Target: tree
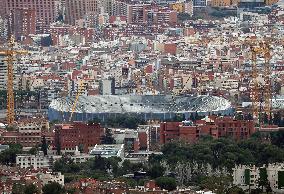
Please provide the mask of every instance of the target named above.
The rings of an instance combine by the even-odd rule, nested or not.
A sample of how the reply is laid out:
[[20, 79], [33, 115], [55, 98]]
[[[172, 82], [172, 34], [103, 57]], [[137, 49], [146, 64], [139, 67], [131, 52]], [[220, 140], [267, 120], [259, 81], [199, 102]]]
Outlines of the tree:
[[273, 124], [276, 125], [280, 125], [281, 121], [281, 115], [279, 111], [278, 112], [274, 114], [273, 120]]
[[158, 186], [162, 189], [165, 189], [169, 191], [175, 190], [177, 186], [175, 178], [169, 177], [160, 177], [156, 179], [156, 182]]
[[47, 143], [45, 135], [44, 137], [43, 135], [41, 147], [41, 151], [43, 151], [44, 155], [47, 155], [48, 144]]
[[60, 184], [55, 182], [51, 182], [53, 183], [49, 183], [43, 186], [42, 190], [43, 192], [43, 194], [64, 194], [64, 190]]
[[238, 113], [235, 115], [235, 119], [238, 120], [244, 120], [243, 114], [242, 113]]
[[71, 158], [64, 156], [60, 159], [58, 161], [57, 159], [53, 166], [53, 170], [55, 171], [59, 171], [63, 173], [78, 173], [80, 170], [80, 166], [78, 164], [74, 163], [74, 162]]
[[92, 124], [101, 123], [102, 121], [98, 118], [97, 117], [93, 118], [93, 119], [88, 121], [88, 124]]
[[232, 182], [231, 177], [227, 176], [214, 176], [210, 177], [206, 177], [202, 182], [201, 180], [201, 187], [204, 189], [208, 189], [214, 191], [218, 194], [223, 194], [227, 192]]
[[267, 113], [263, 113], [263, 122], [266, 124], [268, 124], [269, 120]]
[[151, 166], [148, 172], [148, 175], [152, 178], [154, 179], [158, 177], [162, 177], [164, 175], [164, 171], [165, 171], [164, 167], [163, 167], [159, 164], [153, 164], [155, 165]]
[[105, 134], [102, 139], [102, 144], [115, 144], [115, 139], [113, 138], [111, 129], [107, 128], [106, 129]]
[[84, 144], [79, 144], [78, 149], [79, 152], [82, 153], [84, 152]]
[[27, 152], [32, 155], [36, 155], [38, 152], [38, 148], [37, 147], [33, 147]]
[[33, 184], [30, 184], [26, 186], [24, 190], [24, 194], [39, 194], [40, 193], [37, 187]]
[[21, 154], [22, 152], [22, 146], [19, 144], [10, 144], [9, 147], [10, 145], [9, 149], [5, 150], [0, 153], [0, 163], [6, 165], [10, 165], [12, 163], [16, 163], [16, 156], [17, 154]]
[[245, 192], [243, 191], [244, 190], [236, 186], [232, 186], [234, 187], [229, 188], [227, 192], [227, 194], [245, 194]]
[[270, 134], [271, 142], [272, 144], [277, 146], [280, 147], [284, 148], [284, 131], [281, 130], [276, 132], [271, 132]]
[[268, 177], [266, 168], [260, 168], [260, 176], [258, 182], [258, 186], [261, 187], [261, 188], [263, 192], [263, 188], [267, 188], [271, 185], [270, 184], [268, 180]]
[[13, 184], [12, 190], [12, 194], [24, 194], [25, 186], [24, 184], [14, 183], [16, 184]]

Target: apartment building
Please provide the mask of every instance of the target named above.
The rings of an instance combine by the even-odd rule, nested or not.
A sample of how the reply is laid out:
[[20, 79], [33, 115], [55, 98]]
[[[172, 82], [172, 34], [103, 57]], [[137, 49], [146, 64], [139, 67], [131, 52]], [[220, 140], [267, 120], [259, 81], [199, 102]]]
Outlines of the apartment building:
[[86, 124], [79, 122], [75, 122], [72, 124], [59, 124], [55, 126], [56, 133], [55, 137], [58, 142], [60, 142], [60, 144], [61, 150], [73, 152], [77, 147], [82, 148], [82, 149], [84, 153], [88, 153], [89, 149], [89, 148], [101, 143], [101, 139], [104, 134], [104, 129], [98, 124]]
[[22, 145], [24, 147], [33, 147], [37, 146], [42, 143], [42, 139], [44, 136], [46, 140], [48, 145], [53, 145], [54, 137], [54, 136], [53, 132], [49, 132], [48, 130], [49, 128], [48, 121], [37, 119], [39, 121], [29, 121], [27, 120], [18, 122], [18, 130], [16, 131], [4, 131], [0, 137], [0, 142], [3, 144], [7, 144], [18, 143]]
[[237, 140], [246, 139], [250, 137], [255, 131], [254, 122], [249, 120], [236, 120], [231, 117], [219, 117], [213, 116], [211, 117], [206, 117], [203, 119], [196, 121], [194, 124], [189, 121], [179, 122], [164, 122], [160, 123], [160, 143], [164, 144], [173, 141], [180, 140], [184, 141], [188, 143], [193, 143], [197, 141], [201, 135], [209, 135], [215, 138], [226, 137], [230, 137]]
[[16, 165], [20, 167], [21, 168], [31, 168], [36, 169], [45, 168], [49, 168], [52, 164], [51, 165], [51, 160], [42, 153], [40, 153], [37, 155], [24, 154], [18, 155], [16, 157]]
[[83, 19], [86, 14], [93, 13], [99, 13], [99, 9], [101, 5], [100, 6], [99, 1], [95, 0], [65, 0], [65, 5], [66, 13], [65, 17], [66, 23], [71, 25], [75, 25], [77, 20]]
[[240, 165], [234, 167], [236, 168], [233, 168], [233, 184], [241, 188], [245, 191], [248, 191], [254, 189], [266, 189], [265, 187], [261, 187], [259, 186], [259, 182], [260, 180], [264, 182], [268, 181], [270, 187], [273, 193], [284, 193], [284, 163], [276, 163], [274, 164], [270, 164], [259, 167], [254, 166]]
[[[16, 21], [16, 23], [20, 22], [22, 24], [22, 28], [28, 27], [29, 25], [33, 25], [32, 23], [30, 24], [29, 20], [35, 20], [32, 18], [28, 18], [28, 16], [32, 16], [34, 15], [33, 11], [35, 11], [36, 25], [36, 32], [38, 33], [42, 33], [47, 32], [50, 23], [54, 22], [57, 19], [58, 15], [56, 7], [60, 4], [60, 0], [36, 0], [38, 1], [32, 0], [3, 0], [3, 15], [7, 15], [11, 13], [15, 13], [17, 14], [14, 16], [19, 16], [18, 11], [24, 9], [27, 13], [23, 12], [19, 14], [23, 14], [27, 16], [25, 17], [24, 17], [22, 21]], [[16, 33], [16, 28], [15, 31]]]

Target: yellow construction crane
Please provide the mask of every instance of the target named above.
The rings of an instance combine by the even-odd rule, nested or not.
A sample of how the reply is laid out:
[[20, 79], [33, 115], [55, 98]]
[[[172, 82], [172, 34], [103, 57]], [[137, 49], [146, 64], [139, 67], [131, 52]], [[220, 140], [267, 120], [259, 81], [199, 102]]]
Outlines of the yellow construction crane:
[[8, 50], [0, 50], [0, 55], [3, 55], [8, 57], [6, 58], [7, 64], [7, 78], [8, 76], [7, 85], [7, 115], [6, 117], [8, 125], [12, 125], [13, 124], [15, 120], [14, 99], [13, 78], [14, 78], [13, 66], [14, 58], [15, 55], [24, 54], [28, 54], [28, 52], [23, 50], [14, 50], [15, 42], [15, 40], [13, 36], [12, 35], [8, 43]]
[[[271, 59], [269, 44], [265, 43], [262, 43], [257, 45], [251, 46], [251, 50], [252, 58], [251, 57], [252, 63], [252, 78], [253, 84], [251, 92], [252, 102], [252, 109], [254, 118], [259, 118], [259, 114], [261, 113], [260, 107], [263, 106], [264, 113], [265, 113], [270, 116], [271, 106], [271, 88], [270, 73], [271, 75], [270, 68], [270, 57]], [[262, 89], [258, 80], [257, 81], [259, 72], [257, 68], [257, 57], [260, 56], [264, 57], [265, 62], [264, 65], [264, 84]], [[264, 100], [264, 104], [262, 104], [261, 99], [260, 92], [262, 92]]]
[[75, 99], [75, 100], [72, 107], [71, 111], [71, 115], [70, 115], [69, 120], [71, 123], [73, 115], [75, 111], [79, 97], [80, 96], [83, 89], [83, 82], [84, 81], [80, 80], [77, 93]]

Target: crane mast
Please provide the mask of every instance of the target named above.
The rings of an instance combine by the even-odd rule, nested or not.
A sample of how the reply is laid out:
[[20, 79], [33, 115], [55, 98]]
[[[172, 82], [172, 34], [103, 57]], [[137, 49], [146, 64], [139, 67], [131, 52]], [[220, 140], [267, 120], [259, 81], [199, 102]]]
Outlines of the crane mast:
[[[260, 43], [260, 44], [253, 46], [250, 47], [252, 56], [251, 60], [252, 62], [252, 86], [251, 91], [252, 107], [253, 117], [259, 120], [260, 113], [264, 113], [268, 116], [270, 115], [271, 109], [271, 83], [270, 76], [271, 72], [270, 67], [270, 60], [271, 58], [269, 45], [266, 43]], [[257, 67], [257, 57], [258, 57], [261, 56], [264, 58], [264, 82], [262, 86], [262, 87], [258, 80], [258, 77], [259, 71]], [[262, 108], [263, 106], [263, 110], [262, 112]]]
[[14, 90], [13, 85], [14, 75], [13, 68], [14, 56], [18, 54], [27, 54], [28, 52], [26, 51], [14, 50], [15, 42], [15, 40], [13, 36], [11, 36], [8, 43], [8, 50], [0, 50], [0, 55], [2, 55], [6, 56], [7, 68], [7, 113], [6, 117], [8, 125], [12, 125], [14, 123], [15, 119], [14, 100]]

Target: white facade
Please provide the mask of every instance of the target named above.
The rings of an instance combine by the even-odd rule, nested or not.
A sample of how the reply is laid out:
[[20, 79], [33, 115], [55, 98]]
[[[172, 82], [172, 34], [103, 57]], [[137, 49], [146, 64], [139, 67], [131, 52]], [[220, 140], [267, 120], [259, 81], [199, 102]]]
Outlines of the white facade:
[[60, 185], [64, 186], [64, 175], [63, 175], [59, 172], [48, 172], [40, 174], [39, 173], [39, 178], [40, 178], [44, 186], [45, 185], [49, 183], [55, 182], [60, 184]]
[[[259, 178], [259, 169], [255, 166], [236, 166], [233, 170], [233, 184], [236, 185], [244, 190], [253, 189], [254, 189], [258, 188], [258, 184], [257, 181]], [[249, 172], [249, 184], [251, 185], [246, 184], [245, 171], [248, 170]]]
[[[284, 175], [284, 163], [279, 163], [275, 164], [268, 164], [268, 166], [259, 167], [253, 166], [247, 166], [243, 165], [237, 166], [233, 169], [233, 184], [243, 189], [244, 190], [255, 189], [259, 188], [259, 184], [258, 182], [260, 178], [260, 174], [261, 168], [265, 168], [267, 173], [267, 179], [273, 192], [276, 193], [280, 193], [278, 194], [284, 193], [284, 186], [281, 188], [279, 188], [279, 172], [283, 173]], [[249, 180], [245, 179], [249, 178]]]
[[21, 168], [32, 168], [36, 170], [42, 168], [50, 168], [54, 161], [55, 161], [61, 158], [61, 156], [53, 156], [55, 155], [47, 156], [43, 156], [45, 155], [41, 152], [38, 152], [40, 153], [36, 155], [26, 154], [21, 154], [16, 156], [16, 165], [20, 167]]
[[20, 167], [21, 168], [31, 168], [35, 169], [44, 168], [49, 168], [50, 166], [50, 162], [49, 158], [45, 157], [43, 154], [35, 155], [24, 154], [20, 155], [17, 155], [16, 160], [16, 165]]
[[107, 158], [112, 157], [117, 157], [124, 158], [124, 144], [114, 144], [110, 145], [95, 145], [95, 147], [90, 151], [90, 155], [100, 156], [103, 157]]
[[283, 189], [279, 189], [278, 186], [278, 173], [280, 172], [284, 172], [284, 163], [280, 163], [278, 164], [269, 164], [267, 168], [267, 171], [268, 179], [270, 183], [270, 187], [271, 187], [273, 192], [278, 193], [284, 193], [284, 187]]
[[18, 123], [18, 129], [20, 133], [39, 133], [43, 130], [48, 130], [49, 128], [49, 122], [47, 121], [43, 121], [41, 122], [26, 122]]
[[101, 85], [100, 90], [102, 95], [110, 95], [114, 94], [114, 82], [113, 84], [114, 80], [112, 79], [106, 79], [108, 80], [103, 80], [101, 81]]

